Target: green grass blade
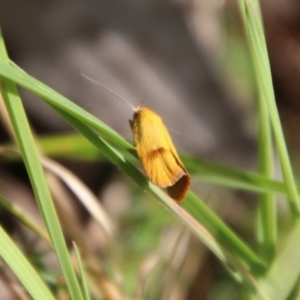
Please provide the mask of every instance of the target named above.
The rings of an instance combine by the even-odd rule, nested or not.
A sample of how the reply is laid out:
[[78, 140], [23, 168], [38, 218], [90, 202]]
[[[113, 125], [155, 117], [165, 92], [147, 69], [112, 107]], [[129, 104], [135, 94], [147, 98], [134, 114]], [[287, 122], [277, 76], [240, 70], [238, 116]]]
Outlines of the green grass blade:
[[268, 108], [269, 113], [274, 132], [274, 136], [282, 169], [283, 178], [287, 188], [291, 210], [296, 215], [300, 215], [300, 203], [291, 165], [286, 145], [278, 111], [277, 109], [273, 87], [267, 50], [260, 13], [259, 6], [257, 1], [245, 0], [244, 1], [240, 0], [244, 18], [245, 25], [249, 38], [256, 71], [257, 81], [259, 84]]
[[[259, 280], [259, 285], [264, 294], [268, 295], [268, 299], [285, 300], [290, 294], [294, 286], [298, 280], [300, 275], [300, 263], [299, 248], [300, 226], [300, 221], [298, 220], [294, 225], [293, 229], [289, 232], [288, 236], [285, 240], [278, 252], [266, 275]], [[254, 297], [253, 300], [258, 298]]]
[[[271, 261], [275, 254], [275, 246], [277, 239], [277, 226], [276, 203], [273, 193], [260, 194], [258, 199], [257, 216], [257, 238], [263, 258], [267, 261]], [[274, 159], [272, 141], [272, 133], [267, 103], [267, 99], [265, 99], [264, 89], [258, 80], [259, 79], [256, 75], [258, 95], [259, 119], [259, 146], [258, 159], [259, 173], [268, 178], [273, 178], [273, 167]], [[259, 75], [259, 65], [257, 65], [258, 61], [253, 56], [253, 62], [255, 73]], [[246, 23], [246, 14], [244, 9], [242, 13]], [[258, 8], [258, 3], [255, 4]]]
[[67, 249], [59, 223], [58, 219], [45, 178], [39, 159], [39, 155], [34, 143], [23, 107], [23, 106], [17, 94], [16, 88], [9, 82], [5, 82], [5, 86], [2, 90], [7, 109], [22, 153], [24, 161], [32, 186], [39, 208], [45, 222], [54, 247], [56, 251], [63, 272], [65, 276], [69, 291], [73, 299], [82, 299], [79, 288]]
[[31, 296], [34, 300], [53, 300], [55, 299], [51, 293], [48, 288], [21, 252], [14, 243], [9, 237], [4, 230], [0, 226], [0, 255], [9, 266]]
[[[131, 177], [144, 189], [157, 196], [162, 194], [161, 190], [151, 185], [140, 172], [128, 162], [122, 154], [114, 149], [101, 139], [89, 128], [85, 125], [88, 125], [99, 131], [109, 139], [119, 146], [130, 155], [131, 153], [135, 153], [135, 148], [106, 125], [76, 105], [27, 74], [12, 66], [4, 65], [0, 63], [0, 75], [17, 83], [40, 96], [45, 100], [78, 130], [92, 141], [101, 151], [105, 155], [122, 170]], [[242, 261], [252, 270], [259, 269], [261, 266], [261, 262], [249, 248], [244, 255], [243, 258], [249, 261]], [[235, 241], [226, 243], [231, 247], [229, 251], [235, 254], [236, 249], [234, 245]], [[200, 209], [196, 203], [194, 203], [193, 209]], [[78, 127], [79, 122], [85, 126]], [[227, 227], [225, 223], [221, 230]], [[227, 231], [224, 231], [224, 236], [227, 236]], [[232, 235], [228, 236], [230, 242]], [[189, 201], [189, 196], [185, 201]], [[164, 196], [159, 199], [165, 199]], [[243, 249], [247, 249], [246, 245]]]
[[[267, 193], [259, 195], [257, 211], [257, 237], [262, 257], [267, 261], [271, 261], [275, 254], [275, 249], [277, 238], [277, 228], [276, 201], [273, 193]], [[259, 172], [267, 178], [271, 178], [273, 174], [273, 159], [272, 138], [269, 117], [266, 105], [264, 101], [262, 93], [260, 93], [259, 106], [260, 123], [259, 144]]]
[[[249, 192], [262, 193], [271, 193], [283, 195], [287, 194], [285, 185], [281, 182], [274, 180], [272, 180], [262, 175], [237, 169], [217, 163], [203, 160], [183, 155], [180, 155], [185, 165], [194, 179], [198, 178], [203, 181], [206, 181], [231, 188], [249, 191]], [[39, 145], [41, 146], [43, 153], [47, 156], [58, 157], [68, 159], [78, 159], [92, 161], [101, 161], [105, 158], [94, 145], [87, 141], [82, 135], [75, 134], [64, 134], [53, 136], [45, 136], [39, 137]], [[126, 159], [128, 161], [133, 164], [137, 164], [138, 160], [136, 156], [132, 155], [132, 151], [129, 153], [121, 148], [119, 150]], [[19, 158], [14, 156], [3, 154], [3, 159], [11, 160]], [[6, 147], [14, 147], [11, 144]], [[300, 191], [300, 187], [296, 187], [298, 191]], [[62, 148], [56, 146], [58, 143]]]
[[105, 124], [95, 117], [55, 91], [31, 76], [26, 73], [20, 69], [16, 67], [11, 64], [4, 63], [0, 60], [0, 76], [1, 76], [14, 82], [37, 95], [54, 107], [59, 108], [67, 112], [88, 124], [93, 128], [102, 132], [105, 136], [113, 141], [125, 149], [130, 150], [134, 149], [130, 143], [129, 143], [121, 136]]
[[[64, 157], [70, 159], [78, 159], [95, 161], [101, 159], [101, 154], [96, 147], [91, 144], [88, 140], [81, 135], [76, 133], [74, 134], [63, 134], [40, 137], [38, 139], [39, 146], [40, 146], [44, 155], [49, 157]], [[57, 147], [58, 144], [61, 147]]]
[[[182, 205], [194, 218], [206, 227], [206, 225], [208, 229], [217, 239], [217, 240], [223, 244], [233, 256], [237, 255], [250, 270], [258, 271], [262, 269], [263, 267], [259, 259], [249, 247], [242, 241], [196, 196], [190, 192], [187, 198]], [[141, 186], [141, 187], [162, 200], [161, 196], [161, 191], [148, 182], [144, 175], [139, 171], [129, 162], [126, 159], [123, 155], [106, 142], [99, 137], [87, 126], [79, 120], [65, 112], [57, 108], [55, 108], [69, 123], [88, 139], [95, 145], [96, 145], [103, 154], [104, 155]]]
[[205, 204], [204, 202], [200, 201], [193, 193], [189, 193], [189, 198], [181, 204], [196, 220], [197, 220], [206, 228], [210, 231], [210, 233], [236, 257], [239, 257], [246, 265], [248, 269], [255, 273], [260, 273], [264, 268], [261, 261], [258, 257], [241, 239], [237, 237], [235, 233], [224, 224], [222, 220], [217, 217]]
[[[217, 163], [203, 160], [184, 155], [180, 155], [185, 165], [193, 177], [196, 178], [232, 188], [244, 190], [257, 193], [272, 193], [284, 195], [287, 193], [285, 185], [281, 182], [270, 179], [262, 175], [237, 169]], [[82, 135], [75, 134], [63, 134], [39, 137], [39, 143], [45, 155], [55, 157], [70, 159], [76, 159], [96, 161], [103, 159], [96, 147], [86, 140]], [[119, 149], [127, 160], [134, 164], [138, 162], [138, 158], [121, 149]], [[56, 146], [57, 144], [61, 145], [61, 148]], [[300, 191], [300, 187], [297, 187], [298, 192]], [[13, 145], [7, 145], [10, 147]]]
[[[57, 107], [77, 117], [82, 121], [94, 128], [100, 131], [100, 132], [119, 146], [131, 152], [135, 152], [134, 147], [106, 125], [93, 116], [65, 98], [41, 83], [37, 80], [27, 74], [12, 66], [3, 65], [0, 61], [0, 75], [1, 75], [19, 84], [40, 96], [53, 106]], [[255, 191], [266, 192], [265, 188], [256, 187], [256, 183], [260, 182], [268, 188], [273, 185], [271, 181], [261, 176], [254, 176], [250, 173], [236, 172], [231, 168], [225, 167], [221, 167], [216, 164], [210, 163], [209, 167], [207, 162], [198, 160], [198, 161], [191, 158], [184, 161], [190, 164], [186, 167], [192, 174], [192, 172], [201, 179], [213, 181], [217, 183], [221, 183], [229, 186], [233, 183], [232, 178], [237, 179], [240, 183], [240, 188], [244, 189], [248, 189]], [[282, 187], [275, 184], [274, 188], [282, 194], [286, 191]], [[222, 176], [216, 176], [216, 172], [220, 172], [221, 168], [225, 175], [225, 177], [220, 174]], [[206, 169], [209, 172], [201, 172]], [[244, 179], [242, 182], [238, 179]], [[231, 180], [228, 181], [226, 175], [227, 177]], [[196, 164], [193, 162], [199, 162]]]
[[37, 223], [30, 218], [27, 213], [24, 213], [24, 210], [9, 201], [3, 196], [0, 193], [0, 205], [6, 209], [24, 225], [33, 231], [37, 236], [41, 238], [49, 244], [52, 245], [49, 237], [47, 233], [44, 228], [41, 228], [40, 224]]
[[191, 175], [200, 179], [203, 180], [218, 184], [237, 189], [245, 190], [254, 192], [259, 193], [274, 193], [285, 194], [287, 193], [286, 186], [282, 183], [265, 177], [259, 174], [243, 171], [230, 167], [212, 162], [197, 159], [185, 156], [182, 156], [185, 164]]
[[83, 296], [84, 300], [90, 300], [90, 297], [88, 288], [85, 276], [85, 274], [81, 257], [79, 251], [79, 250], [74, 242], [73, 243], [73, 244], [75, 251], [79, 267], [80, 272], [81, 284], [83, 292]]
[[[61, 266], [71, 296], [73, 300], [81, 300], [82, 298], [81, 292], [70, 259], [69, 255], [54, 206], [51, 197], [42, 167], [39, 160], [39, 155], [35, 145], [23, 106], [16, 87], [13, 83], [3, 79], [0, 79], [0, 87], [11, 122], [15, 132], [17, 141], [21, 151], [23, 158], [38, 206], [49, 233]], [[0, 60], [3, 65], [8, 60], [3, 39], [0, 31]]]

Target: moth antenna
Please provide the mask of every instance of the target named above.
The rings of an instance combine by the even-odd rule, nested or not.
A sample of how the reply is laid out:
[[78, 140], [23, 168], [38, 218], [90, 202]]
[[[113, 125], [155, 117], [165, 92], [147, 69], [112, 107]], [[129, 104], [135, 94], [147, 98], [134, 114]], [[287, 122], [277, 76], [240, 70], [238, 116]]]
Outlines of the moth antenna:
[[137, 111], [137, 108], [136, 108], [128, 102], [122, 98], [112, 90], [108, 87], [101, 83], [97, 81], [82, 73], [81, 74], [82, 76], [92, 82], [100, 86], [108, 91], [120, 100], [128, 105], [135, 111]]

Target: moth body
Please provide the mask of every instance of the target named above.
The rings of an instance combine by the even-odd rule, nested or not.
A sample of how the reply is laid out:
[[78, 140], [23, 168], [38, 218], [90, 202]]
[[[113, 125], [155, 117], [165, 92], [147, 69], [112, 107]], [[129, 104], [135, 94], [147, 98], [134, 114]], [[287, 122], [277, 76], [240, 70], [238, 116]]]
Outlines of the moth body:
[[131, 123], [135, 146], [144, 170], [147, 176], [152, 183], [163, 188], [167, 188], [169, 195], [175, 200], [180, 201], [184, 199], [190, 185], [190, 177], [179, 157], [168, 132], [159, 115], [148, 108], [138, 108], [134, 114], [133, 119]]

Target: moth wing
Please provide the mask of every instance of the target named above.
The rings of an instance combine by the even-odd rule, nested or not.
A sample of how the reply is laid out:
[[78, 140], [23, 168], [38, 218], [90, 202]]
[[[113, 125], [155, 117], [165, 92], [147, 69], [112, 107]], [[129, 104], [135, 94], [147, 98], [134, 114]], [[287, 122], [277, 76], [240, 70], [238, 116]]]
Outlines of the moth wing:
[[191, 183], [191, 179], [179, 157], [168, 132], [160, 118], [155, 113], [148, 109], [140, 109], [136, 114], [134, 120], [131, 125], [133, 131], [136, 149], [145, 172], [151, 182], [156, 185], [163, 188], [167, 187], [169, 195], [175, 200], [180, 201], [184, 199]]
[[168, 187], [172, 185], [178, 181], [181, 177], [185, 175], [185, 171], [177, 162], [175, 158], [171, 152], [165, 148], [161, 147], [159, 148], [148, 152], [144, 159], [141, 159], [144, 170], [151, 182], [156, 185], [160, 187]]
[[191, 184], [191, 180], [189, 174], [187, 173], [179, 179], [176, 183], [171, 186], [168, 187], [167, 190], [170, 197], [180, 202], [181, 201], [185, 198], [189, 188]]
[[170, 197], [180, 202], [181, 201], [185, 198], [189, 188], [191, 184], [191, 178], [180, 159], [171, 139], [168, 135], [167, 140], [167, 141], [170, 151], [175, 159], [177, 164], [181, 167], [184, 173], [175, 183], [167, 188], [168, 193]]
[[[154, 184], [160, 187], [167, 187], [172, 185], [182, 177], [185, 173], [185, 172], [181, 164], [178, 164], [178, 156], [173, 154], [175, 150], [168, 132], [160, 118], [155, 119], [155, 123], [152, 119], [145, 118], [144, 121], [137, 124], [135, 135], [136, 139], [136, 148], [146, 174], [150, 181]], [[171, 148], [169, 147], [171, 142]]]

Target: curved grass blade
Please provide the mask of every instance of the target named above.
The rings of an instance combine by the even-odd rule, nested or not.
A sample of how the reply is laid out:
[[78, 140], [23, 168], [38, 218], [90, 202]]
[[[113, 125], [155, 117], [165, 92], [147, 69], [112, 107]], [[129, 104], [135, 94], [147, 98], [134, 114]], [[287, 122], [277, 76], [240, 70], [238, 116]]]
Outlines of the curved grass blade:
[[[39, 157], [25, 112], [15, 84], [0, 77], [0, 87], [5, 103], [23, 158], [38, 206], [48, 231], [62, 269], [71, 296], [73, 300], [81, 300], [82, 296], [69, 255], [54, 206], [40, 162]], [[8, 59], [2, 35], [0, 30], [0, 64], [8, 66]], [[17, 72], [24, 74], [20, 70]]]
[[[228, 249], [229, 252], [241, 259], [250, 270], [259, 271], [263, 270], [263, 265], [257, 256], [244, 243], [198, 198], [190, 192], [187, 198], [182, 205], [194, 218], [206, 227], [207, 224], [209, 232], [217, 235], [217, 240]], [[162, 191], [158, 188], [154, 186], [129, 162], [126, 159], [123, 155], [102, 139], [95, 134], [90, 128], [83, 123], [67, 113], [59, 109], [55, 108], [68, 122], [95, 145], [96, 145], [103, 154], [136, 182], [144, 189], [161, 200], [166, 205], [164, 201], [165, 197], [161, 197]], [[170, 208], [170, 202], [169, 200], [167, 207]], [[174, 201], [171, 200], [172, 206]]]
[[[243, 190], [258, 193], [273, 193], [282, 195], [286, 195], [287, 191], [285, 185], [279, 181], [270, 179], [260, 174], [237, 169], [232, 167], [184, 155], [180, 155], [190, 174], [195, 178], [231, 188]], [[94, 145], [89, 142], [82, 135], [70, 133], [72, 134], [62, 134], [54, 136], [43, 136], [39, 137], [39, 143], [45, 155], [55, 157], [70, 159], [78, 159], [92, 161], [100, 161], [105, 159]], [[133, 151], [128, 152], [121, 148], [118, 149], [127, 160], [134, 164], [138, 163], [137, 157], [133, 155]], [[13, 160], [18, 158], [3, 153], [3, 159]], [[62, 147], [58, 149], [57, 144], [61, 145]], [[300, 187], [296, 186], [299, 193], [300, 191]], [[6, 146], [12, 147], [14, 146], [10, 144]]]
[[[104, 135], [126, 151], [128, 153], [135, 153], [134, 147], [106, 125], [67, 99], [27, 74], [12, 66], [4, 65], [0, 64], [0, 75], [19, 84], [29, 90], [40, 96], [45, 100], [66, 119], [70, 122], [70, 117], [74, 123], [75, 122], [76, 129], [86, 136], [92, 134], [94, 134], [91, 141], [96, 144], [99, 149], [115, 164], [131, 177], [143, 188], [153, 194], [161, 193], [161, 191], [149, 183], [141, 173], [128, 162], [120, 152], [118, 152], [106, 143], [100, 140], [98, 136], [89, 128], [86, 125], [82, 126], [81, 125], [86, 124], [99, 131]], [[238, 247], [239, 251], [245, 251], [242, 256], [247, 259], [244, 262], [249, 268], [254, 270], [262, 268], [261, 262], [253, 252], [241, 241], [240, 242], [245, 246], [241, 247]], [[236, 253], [235, 242], [240, 239], [232, 240], [234, 234], [229, 236], [226, 244], [230, 247], [229, 251]], [[201, 209], [196, 201], [191, 208], [195, 209]], [[221, 231], [226, 227], [224, 222]], [[190, 196], [184, 201], [187, 202], [189, 201]], [[80, 129], [76, 128], [81, 122]], [[226, 231], [223, 236], [227, 236]], [[201, 202], [198, 198], [199, 204]], [[205, 216], [208, 218], [211, 216]], [[240, 257], [240, 252], [238, 256]]]
[[10, 64], [0, 61], [0, 76], [1, 76], [21, 86], [39, 96], [49, 104], [65, 111], [89, 125], [93, 128], [102, 132], [108, 138], [117, 143], [122, 147], [127, 150], [134, 150], [133, 146], [129, 143], [121, 136], [104, 123], [77, 105], [61, 95], [41, 82], [31, 76], [20, 69]]
[[[294, 286], [299, 279], [300, 269], [299, 242], [300, 232], [300, 222], [298, 219], [292, 229], [287, 236], [279, 249], [275, 258], [273, 262], [270, 266], [267, 273], [259, 280], [259, 285], [263, 292], [267, 295], [268, 299], [284, 300], [287, 299], [294, 287]], [[257, 295], [250, 299], [258, 299]]]
[[28, 216], [26, 212], [15, 204], [14, 204], [7, 200], [4, 196], [0, 194], [0, 205], [6, 209], [8, 211], [15, 217], [25, 226], [32, 230], [36, 235], [45, 241], [50, 245], [52, 246], [52, 244], [48, 235], [44, 228], [41, 228], [40, 224], [34, 221], [29, 217]]
[[278, 152], [283, 176], [287, 189], [291, 209], [294, 214], [299, 216], [300, 212], [300, 201], [294, 177], [282, 128], [279, 115], [276, 104], [273, 86], [267, 49], [263, 28], [261, 15], [260, 11], [259, 2], [255, 0], [239, 0], [242, 11], [243, 18], [249, 39], [256, 72], [257, 80], [259, 84], [261, 93], [265, 99], [274, 132], [274, 137]]
[[83, 296], [84, 300], [90, 300], [90, 297], [88, 288], [85, 276], [83, 265], [79, 250], [76, 245], [74, 241], [73, 244], [75, 251], [79, 267], [80, 273], [81, 282], [81, 286], [83, 291]]
[[53, 300], [55, 299], [51, 293], [48, 288], [21, 252], [14, 243], [5, 232], [1, 226], [0, 229], [0, 255], [9, 266], [20, 281], [24, 286], [33, 299], [38, 300], [42, 299], [45, 300]]

